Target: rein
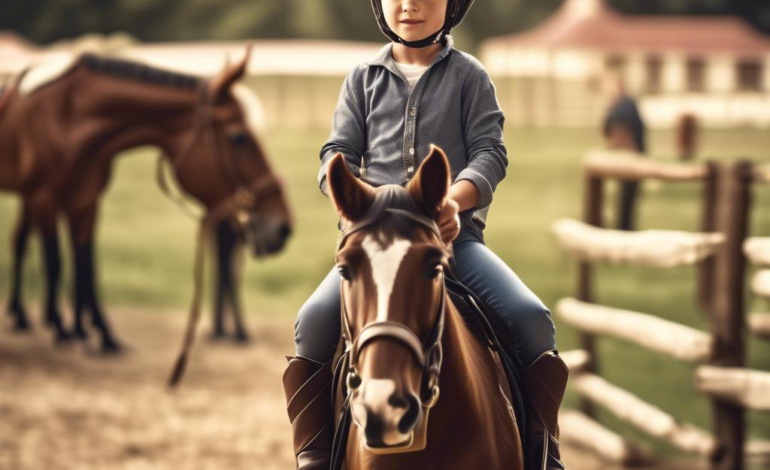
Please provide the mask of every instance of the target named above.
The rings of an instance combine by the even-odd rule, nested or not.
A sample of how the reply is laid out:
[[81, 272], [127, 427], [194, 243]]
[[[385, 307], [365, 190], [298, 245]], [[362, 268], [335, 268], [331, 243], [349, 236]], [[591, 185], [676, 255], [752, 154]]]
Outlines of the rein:
[[[433, 408], [437, 403], [440, 393], [439, 377], [443, 360], [442, 340], [446, 318], [446, 285], [442, 277], [442, 289], [436, 322], [425, 339], [421, 340], [412, 330], [402, 323], [387, 321], [378, 321], [367, 324], [359, 333], [357, 337], [353, 339], [345, 305], [344, 292], [341, 287], [341, 307], [342, 333], [346, 346], [345, 351], [348, 355], [348, 365], [346, 373], [347, 396], [362, 384], [356, 367], [361, 351], [369, 344], [378, 339], [388, 339], [395, 340], [408, 347], [423, 370], [423, 374], [420, 394], [422, 405], [426, 410]], [[368, 227], [379, 221], [387, 212], [405, 216], [428, 229], [441, 240], [440, 230], [432, 219], [406, 210], [389, 208], [382, 213], [365, 218], [344, 231], [338, 243], [338, 251], [350, 235]]]

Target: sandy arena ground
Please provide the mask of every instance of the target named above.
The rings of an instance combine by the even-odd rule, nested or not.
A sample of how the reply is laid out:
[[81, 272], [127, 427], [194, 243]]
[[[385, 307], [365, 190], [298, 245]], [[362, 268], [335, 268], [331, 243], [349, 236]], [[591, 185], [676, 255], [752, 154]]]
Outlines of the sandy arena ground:
[[[285, 365], [284, 356], [292, 352], [292, 322], [288, 320], [249, 318], [254, 341], [248, 346], [209, 342], [205, 337], [205, 320], [186, 376], [179, 391], [170, 394], [164, 386], [180, 343], [186, 315], [114, 309], [111, 316], [121, 339], [131, 345], [128, 353], [114, 357], [100, 357], [79, 344], [53, 348], [46, 331], [39, 327], [30, 335], [14, 335], [4, 326], [0, 331], [0, 470], [117, 469], [232, 469], [293, 470], [290, 430], [280, 378]], [[565, 448], [565, 461], [571, 470], [614, 469], [577, 449]]]

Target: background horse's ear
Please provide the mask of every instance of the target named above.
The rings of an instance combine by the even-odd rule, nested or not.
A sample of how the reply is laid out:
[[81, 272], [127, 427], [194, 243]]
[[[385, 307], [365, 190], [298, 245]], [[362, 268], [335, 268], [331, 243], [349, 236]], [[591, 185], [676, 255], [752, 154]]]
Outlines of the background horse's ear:
[[438, 147], [431, 144], [430, 152], [417, 171], [407, 188], [411, 196], [421, 210], [429, 217], [435, 218], [444, 204], [451, 184], [449, 163], [445, 153]]
[[365, 183], [351, 173], [347, 167], [344, 156], [338, 152], [329, 162], [327, 169], [327, 183], [333, 204], [339, 213], [344, 217], [353, 222], [360, 220], [366, 213], [374, 199], [374, 189], [369, 185]]
[[250, 58], [252, 47], [250, 43], [246, 49], [244, 56], [241, 60], [231, 64], [229, 60], [222, 71], [210, 80], [208, 87], [208, 95], [212, 100], [217, 101], [223, 97], [232, 85], [243, 78], [246, 73], [248, 64]]

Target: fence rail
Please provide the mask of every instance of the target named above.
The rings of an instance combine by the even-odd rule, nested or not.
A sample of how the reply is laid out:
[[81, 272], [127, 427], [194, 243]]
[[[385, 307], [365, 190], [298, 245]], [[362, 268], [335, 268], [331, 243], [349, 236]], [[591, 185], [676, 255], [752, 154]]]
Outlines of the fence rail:
[[639, 158], [639, 154], [631, 151], [605, 150], [596, 150], [589, 153], [584, 165], [584, 169], [588, 175], [603, 178], [615, 178], [627, 180], [655, 179], [669, 181], [701, 181], [708, 177], [708, 170], [706, 165], [699, 165], [657, 162], [646, 158]]
[[758, 338], [770, 340], [770, 313], [752, 313], [749, 317], [747, 323], [748, 323], [749, 331]]
[[702, 366], [697, 369], [695, 377], [695, 385], [701, 392], [713, 395], [740, 406], [755, 410], [770, 410], [770, 372], [766, 372], [741, 368], [726, 368], [710, 366]]
[[762, 266], [770, 266], [770, 237], [753, 237], [746, 240], [744, 244], [744, 252], [751, 263]]
[[564, 430], [572, 430], [579, 429], [581, 432], [562, 432], [562, 440], [570, 442], [593, 451], [607, 461], [624, 465], [631, 465], [638, 464], [652, 460], [651, 454], [635, 444], [603, 426], [583, 413], [572, 410], [565, 410], [560, 417], [560, 427]]
[[753, 277], [751, 283], [752, 292], [756, 295], [762, 297], [766, 297], [770, 298], [770, 269], [769, 269], [756, 272]]
[[582, 302], [571, 298], [559, 300], [555, 310], [561, 319], [582, 331], [596, 335], [607, 335], [629, 341], [651, 350], [663, 353], [679, 360], [699, 363], [706, 362], [712, 354], [713, 338], [705, 332], [648, 314], [641, 313]]
[[693, 265], [715, 252], [724, 239], [723, 234], [713, 233], [692, 233], [680, 231], [658, 230], [649, 230], [632, 232], [600, 228], [572, 219], [561, 219], [554, 223], [552, 229], [562, 246], [578, 259], [593, 262], [605, 262], [613, 264], [630, 264], [654, 267], [668, 267]]
[[573, 379], [572, 385], [581, 395], [594, 403], [608, 410], [618, 418], [632, 425], [654, 437], [661, 439], [682, 450], [704, 456], [710, 456], [714, 451], [716, 446], [713, 438], [708, 432], [690, 424], [684, 423], [658, 408], [646, 402], [629, 392], [608, 382], [604, 379], [594, 374], [581, 374]]

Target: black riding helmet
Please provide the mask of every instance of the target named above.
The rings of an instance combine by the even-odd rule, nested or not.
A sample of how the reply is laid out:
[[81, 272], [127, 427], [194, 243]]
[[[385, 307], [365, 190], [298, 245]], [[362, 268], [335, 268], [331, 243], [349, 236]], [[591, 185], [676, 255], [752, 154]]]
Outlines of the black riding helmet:
[[475, 0], [448, 0], [446, 16], [444, 24], [440, 30], [424, 39], [416, 41], [406, 41], [396, 34], [388, 25], [383, 13], [381, 0], [371, 0], [376, 19], [382, 32], [391, 40], [413, 48], [423, 48], [442, 41], [450, 32], [454, 28], [459, 25], [469, 10]]

